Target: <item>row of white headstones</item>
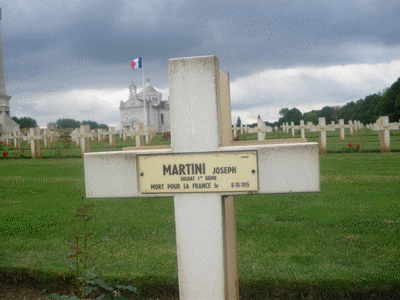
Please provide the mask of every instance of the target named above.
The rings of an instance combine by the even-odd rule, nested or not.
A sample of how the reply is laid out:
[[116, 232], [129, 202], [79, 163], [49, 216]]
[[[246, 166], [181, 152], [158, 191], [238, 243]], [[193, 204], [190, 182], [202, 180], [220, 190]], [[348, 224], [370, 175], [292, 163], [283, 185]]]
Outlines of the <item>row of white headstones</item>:
[[[362, 123], [358, 121], [354, 121], [349, 120], [349, 124], [345, 125], [343, 119], [339, 119], [339, 124], [336, 124], [332, 121], [330, 125], [326, 125], [325, 117], [319, 117], [319, 123], [316, 127], [312, 122], [307, 122], [306, 126], [303, 119], [300, 121], [300, 125], [294, 125], [294, 122], [291, 122], [291, 125], [286, 124], [282, 125], [283, 132], [289, 133], [291, 129], [292, 136], [295, 137], [295, 130], [300, 130], [301, 138], [297, 141], [301, 141], [305, 139], [305, 129], [309, 132], [320, 132], [320, 141], [319, 146], [321, 152], [326, 152], [327, 146], [326, 132], [329, 131], [333, 132], [339, 129], [340, 131], [340, 141], [345, 142], [345, 128], [349, 129], [350, 133], [350, 136], [353, 136], [353, 130], [356, 131], [360, 130], [364, 127]], [[389, 123], [389, 119], [388, 116], [380, 116], [376, 123], [366, 125], [365, 127], [371, 130], [378, 131], [382, 152], [386, 152], [390, 151], [390, 130], [396, 130], [400, 128], [400, 121], [397, 123]], [[257, 127], [248, 129], [248, 132], [258, 132], [258, 140], [265, 140], [267, 132], [272, 132], [272, 127], [266, 126], [264, 122], [258, 118]], [[237, 134], [237, 128], [233, 128], [235, 134]]]
[[[110, 147], [115, 147], [115, 135], [119, 135], [120, 139], [126, 142], [130, 136], [135, 141], [136, 147], [149, 145], [156, 135], [155, 129], [151, 127], [147, 127], [142, 124], [136, 124], [135, 130], [126, 130], [115, 131], [115, 127], [109, 127], [109, 130], [99, 129], [90, 130], [89, 125], [83, 125], [71, 132], [71, 138], [82, 151], [82, 153], [86, 153], [91, 152], [90, 146], [90, 142], [97, 140], [101, 143], [108, 135], [109, 139]], [[340, 129], [340, 141], [345, 142], [345, 128], [349, 129], [351, 137], [354, 131], [358, 131], [365, 126], [359, 121], [354, 121], [350, 120], [346, 126], [341, 118], [338, 125], [332, 121], [330, 125], [325, 125], [325, 117], [319, 117], [319, 125], [315, 126], [311, 121], [304, 125], [304, 120], [300, 120], [300, 125], [295, 125], [292, 121], [290, 126], [288, 121], [281, 126], [282, 130], [287, 133], [291, 132], [293, 137], [295, 137], [295, 130], [300, 130], [301, 135], [301, 139], [290, 140], [289, 143], [305, 142], [305, 129], [309, 132], [320, 131], [320, 152], [326, 152], [327, 146], [326, 131], [334, 132], [336, 129]], [[30, 142], [32, 159], [36, 157], [41, 153], [41, 140], [44, 144], [44, 148], [48, 149], [54, 143], [58, 143], [59, 133], [48, 129], [30, 128], [28, 135], [22, 135], [20, 131], [1, 135], [1, 140], [8, 145], [12, 139], [16, 149], [20, 149], [23, 140], [27, 140]], [[385, 152], [390, 151], [390, 130], [397, 130], [400, 126], [400, 121], [397, 123], [389, 123], [389, 116], [381, 116], [376, 123], [365, 125], [366, 128], [379, 132], [379, 136], [381, 147], [381, 151]], [[251, 128], [247, 126], [237, 127], [233, 127], [232, 131], [235, 137], [239, 132], [258, 133], [258, 140], [265, 140], [267, 133], [278, 129], [277, 125], [274, 128], [267, 126], [260, 117], [257, 121], [257, 127]], [[289, 142], [285, 140], [277, 143]]]
[[[319, 156], [318, 143], [289, 143], [289, 139], [278, 145], [265, 141], [254, 141], [250, 144], [239, 142], [232, 142], [229, 85], [229, 77], [227, 72], [219, 71], [219, 64], [216, 56], [195, 57], [172, 59], [168, 61], [170, 103], [171, 147], [108, 152], [85, 153], [84, 158], [86, 198], [110, 198], [157, 197], [174, 196], [174, 202], [179, 288], [180, 299], [239, 299], [237, 259], [236, 226], [234, 208], [234, 194], [255, 194], [315, 192], [319, 191]], [[179, 168], [191, 165], [200, 156], [212, 157], [218, 168], [209, 168], [210, 160], [205, 159], [203, 164], [207, 170], [206, 174], [211, 170], [227, 170], [239, 167], [236, 160], [230, 158], [232, 154], [247, 160], [250, 154], [257, 160], [249, 172], [243, 173], [240, 169], [232, 174], [220, 173], [213, 177], [213, 188], [228, 181], [236, 181], [237, 176], [244, 176], [250, 180], [257, 178], [256, 188], [250, 192], [246, 190], [228, 190], [217, 191], [176, 189], [150, 192], [145, 190], [145, 182], [154, 182], [156, 187], [168, 186], [168, 182], [184, 180], [181, 185], [185, 186], [186, 176], [182, 177], [173, 173], [167, 174], [167, 162], [173, 160]], [[143, 170], [141, 163], [150, 160], [155, 162], [154, 167]], [[223, 157], [228, 157], [229, 166], [222, 164]], [[195, 181], [208, 176], [192, 176]]]
[[81, 125], [79, 129], [75, 129], [71, 134], [72, 140], [76, 143], [77, 147], [81, 147], [82, 153], [87, 153], [91, 152], [90, 146], [90, 142], [97, 140], [101, 143], [108, 135], [110, 147], [115, 147], [115, 136], [119, 134], [119, 138], [126, 142], [127, 142], [129, 137], [135, 139], [135, 143], [136, 147], [142, 147], [146, 145], [150, 145], [152, 141], [156, 136], [157, 133], [155, 129], [150, 126], [144, 126], [141, 122], [140, 124], [136, 124], [135, 129], [137, 130], [125, 130], [115, 131], [115, 127], [110, 126], [108, 131], [102, 129], [98, 129], [90, 130], [90, 125]]
[[[83, 154], [91, 151], [89, 142], [97, 140], [100, 142], [104, 141], [108, 137], [109, 139], [110, 147], [115, 147], [115, 135], [119, 134], [119, 137], [125, 141], [128, 141], [128, 137], [135, 138], [135, 143], [137, 147], [149, 145], [155, 137], [156, 133], [154, 129], [150, 127], [143, 126], [143, 124], [137, 124], [138, 130], [131, 130], [115, 131], [115, 127], [109, 127], [109, 130], [100, 129], [90, 130], [90, 125], [82, 125], [78, 128], [72, 131], [70, 136], [72, 141], [76, 143], [77, 147], [81, 148]], [[1, 141], [7, 145], [11, 145], [12, 140], [16, 149], [21, 149], [22, 141], [29, 141], [32, 158], [36, 158], [41, 155], [42, 141], [45, 149], [50, 149], [51, 145], [58, 143], [60, 133], [53, 130], [36, 128], [29, 128], [29, 131], [27, 135], [22, 134], [20, 130], [13, 133], [2, 134]]]
[[[255, 128], [249, 127], [248, 125], [244, 125], [240, 127], [233, 127], [231, 132], [236, 136], [240, 131], [242, 135], [245, 132], [249, 133], [258, 132], [264, 132], [269, 133], [275, 131], [282, 130], [288, 134], [290, 129], [294, 138], [295, 130], [305, 129], [311, 132], [317, 131], [317, 126], [314, 125], [313, 122], [308, 122], [305, 126], [304, 120], [300, 120], [300, 125], [294, 125], [293, 121], [289, 126], [289, 122], [283, 123], [280, 127], [276, 126], [272, 127], [270, 126], [266, 126], [260, 117], [257, 121], [257, 128], [263, 128], [262, 130], [258, 130]], [[348, 125], [344, 125], [344, 121], [342, 118], [337, 125], [332, 122], [329, 126], [329, 130], [333, 131], [337, 128], [345, 127], [343, 128], [349, 128], [352, 136], [353, 130], [357, 131], [363, 128], [363, 124], [359, 121], [349, 120]], [[304, 138], [304, 136], [301, 137]]]
[[29, 128], [28, 134], [22, 134], [21, 131], [15, 131], [14, 133], [10, 133], [2, 134], [1, 139], [2, 142], [7, 145], [11, 145], [13, 140], [13, 144], [16, 149], [21, 149], [22, 141], [26, 141], [30, 144], [31, 150], [32, 158], [38, 157], [41, 153], [41, 142], [43, 140], [44, 148], [49, 149], [51, 145], [58, 142], [60, 135], [58, 132], [47, 129], [41, 129], [38, 127], [34, 128]]

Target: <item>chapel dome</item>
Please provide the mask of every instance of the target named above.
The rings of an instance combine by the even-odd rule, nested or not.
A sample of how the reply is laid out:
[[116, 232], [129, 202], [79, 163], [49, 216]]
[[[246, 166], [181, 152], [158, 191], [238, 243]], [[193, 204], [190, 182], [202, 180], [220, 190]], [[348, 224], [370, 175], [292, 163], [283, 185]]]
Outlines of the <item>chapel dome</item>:
[[[146, 95], [155, 94], [160, 94], [151, 84], [150, 80], [150, 76], [148, 75], [146, 78], [145, 91]], [[143, 95], [143, 91], [142, 91], [138, 93], [138, 98], [139, 96], [142, 100]], [[147, 97], [146, 98], [147, 100]]]

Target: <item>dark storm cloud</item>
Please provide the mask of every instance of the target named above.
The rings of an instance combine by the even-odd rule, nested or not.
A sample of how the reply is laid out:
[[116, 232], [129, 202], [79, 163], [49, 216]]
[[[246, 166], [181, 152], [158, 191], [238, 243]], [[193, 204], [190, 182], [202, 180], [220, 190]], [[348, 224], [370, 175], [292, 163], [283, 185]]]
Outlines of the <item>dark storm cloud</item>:
[[[386, 63], [399, 59], [398, 50], [400, 43], [400, 4], [394, 1], [281, 1], [208, 1], [164, 1], [160, 0], [132, 1], [125, 0], [101, 1], [49, 1], [7, 0], [1, 4], [3, 12], [2, 34], [7, 90], [18, 102], [18, 94], [41, 93], [86, 89], [122, 89], [127, 87], [132, 79], [140, 86], [141, 74], [136, 71], [133, 75], [128, 62], [143, 55], [146, 74], [152, 74], [152, 83], [162, 89], [168, 86], [167, 63], [169, 58], [199, 55], [216, 54], [220, 61], [220, 69], [229, 71], [231, 82], [265, 71], [304, 67], [328, 67], [333, 65], [368, 64]], [[237, 109], [279, 102], [280, 90], [274, 90], [274, 96], [265, 99], [265, 87], [260, 86], [248, 92], [247, 96], [232, 95], [233, 99], [240, 97], [232, 107]], [[322, 97], [325, 91], [328, 98], [333, 100], [331, 84], [326, 90], [313, 80], [302, 79], [299, 85], [308, 82], [309, 90], [317, 90]], [[359, 97], [351, 88], [337, 91], [338, 98]]]
[[[25, 9], [8, 3], [4, 19], [3, 42], [5, 55], [12, 67], [8, 72], [10, 80], [27, 78], [63, 65], [76, 64], [82, 67], [96, 65], [124, 64], [134, 56], [144, 55], [147, 62], [160, 59], [166, 62], [168, 58], [191, 55], [215, 54], [220, 58], [222, 66], [231, 69], [240, 76], [239, 69], [245, 69], [244, 74], [267, 68], [279, 68], [308, 65], [325, 65], [360, 61], [360, 56], [355, 53], [345, 53], [331, 50], [341, 44], [399, 45], [400, 41], [399, 35], [400, 7], [388, 1], [367, 2], [343, 1], [251, 1], [244, 3], [232, 1], [193, 1], [175, 2], [170, 5], [150, 1], [148, 5], [156, 8], [142, 11], [127, 6], [125, 1], [82, 1], [72, 5], [58, 5], [36, 6], [30, 3], [32, 9]], [[11, 17], [13, 22], [6, 24]]]

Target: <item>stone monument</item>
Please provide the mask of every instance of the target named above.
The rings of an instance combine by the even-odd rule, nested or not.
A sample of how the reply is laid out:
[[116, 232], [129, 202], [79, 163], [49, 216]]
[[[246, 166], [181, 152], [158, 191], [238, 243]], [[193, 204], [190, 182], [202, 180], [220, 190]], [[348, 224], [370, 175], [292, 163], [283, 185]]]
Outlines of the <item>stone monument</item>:
[[10, 113], [10, 109], [9, 104], [11, 98], [12, 97], [6, 94], [5, 83], [4, 68], [3, 57], [1, 37], [1, 22], [2, 18], [1, 9], [0, 7], [0, 134], [5, 133], [11, 133], [15, 131], [19, 131], [19, 125], [12, 120]]

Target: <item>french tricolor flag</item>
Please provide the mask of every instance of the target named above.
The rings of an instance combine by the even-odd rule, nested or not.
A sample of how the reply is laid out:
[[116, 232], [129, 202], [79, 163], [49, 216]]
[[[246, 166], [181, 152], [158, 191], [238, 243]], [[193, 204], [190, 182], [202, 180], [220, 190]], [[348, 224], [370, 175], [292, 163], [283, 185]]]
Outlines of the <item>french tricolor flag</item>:
[[129, 64], [132, 66], [132, 70], [136, 69], [137, 68], [142, 68], [142, 57], [140, 57], [135, 59]]

